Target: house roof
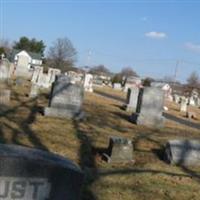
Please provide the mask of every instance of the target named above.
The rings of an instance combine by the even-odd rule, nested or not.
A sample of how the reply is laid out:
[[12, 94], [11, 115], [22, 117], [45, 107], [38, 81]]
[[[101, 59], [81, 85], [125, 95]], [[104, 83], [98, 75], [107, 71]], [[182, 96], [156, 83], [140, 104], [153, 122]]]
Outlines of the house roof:
[[15, 55], [21, 52], [22, 51], [23, 51], [27, 52], [32, 59], [42, 60], [42, 55], [38, 53], [30, 52], [25, 50], [13, 49], [9, 56], [8, 55], [8, 59], [11, 61], [15, 61], [14, 60]]

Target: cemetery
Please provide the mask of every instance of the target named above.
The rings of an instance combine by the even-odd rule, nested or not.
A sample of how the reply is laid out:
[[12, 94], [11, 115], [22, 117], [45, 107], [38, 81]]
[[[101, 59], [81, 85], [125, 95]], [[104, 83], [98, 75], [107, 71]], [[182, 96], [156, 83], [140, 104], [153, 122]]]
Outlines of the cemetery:
[[[180, 103], [175, 100], [172, 102], [165, 98], [164, 91], [157, 87], [149, 87], [128, 89], [127, 95], [124, 91], [107, 86], [91, 88], [94, 92], [84, 88], [84, 81], [74, 81], [73, 77], [58, 72], [53, 81], [49, 81], [50, 87], [44, 87], [38, 83], [40, 68], [36, 68], [32, 79], [6, 78], [11, 81], [6, 82], [4, 77], [1, 83], [0, 99], [1, 109], [0, 115], [1, 119], [0, 133], [0, 157], [4, 156], [0, 161], [0, 198], [5, 199], [17, 198], [22, 199], [68, 199], [72, 200], [79, 199], [92, 200], [99, 199], [103, 200], [114, 199], [153, 199], [198, 199], [200, 194], [199, 189], [199, 176], [200, 170], [199, 166], [200, 130], [200, 109], [192, 105], [186, 105], [186, 98], [181, 98]], [[127, 109], [123, 108], [124, 103], [127, 103]], [[164, 111], [164, 105], [169, 109]]]

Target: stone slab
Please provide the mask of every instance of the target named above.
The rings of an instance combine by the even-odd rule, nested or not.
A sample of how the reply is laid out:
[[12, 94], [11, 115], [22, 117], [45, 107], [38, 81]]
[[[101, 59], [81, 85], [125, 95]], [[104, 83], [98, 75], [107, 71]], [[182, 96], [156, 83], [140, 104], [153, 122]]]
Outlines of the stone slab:
[[83, 175], [80, 169], [69, 160], [65, 158], [58, 155], [40, 150], [28, 148], [23, 147], [15, 145], [2, 145], [1, 143], [0, 148], [0, 199], [5, 200], [17, 199], [20, 200], [76, 200], [80, 199], [80, 195], [81, 187], [83, 180]]
[[165, 149], [165, 157], [166, 161], [170, 163], [170, 164], [174, 164], [186, 166], [200, 166], [200, 142], [196, 140], [171, 140], [167, 142]]
[[110, 161], [113, 162], [132, 162], [133, 160], [133, 145], [131, 140], [125, 138], [115, 137], [111, 137], [109, 143], [109, 148], [108, 146], [109, 151]]

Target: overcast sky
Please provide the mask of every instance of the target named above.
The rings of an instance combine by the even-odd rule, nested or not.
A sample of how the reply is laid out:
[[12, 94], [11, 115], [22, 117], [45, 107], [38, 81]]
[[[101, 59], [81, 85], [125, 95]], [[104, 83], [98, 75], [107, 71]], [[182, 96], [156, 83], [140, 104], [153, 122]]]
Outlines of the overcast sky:
[[84, 1], [50, 0], [46, 1], [40, 0], [0, 0], [0, 26], [0, 37], [6, 39], [13, 40], [17, 40], [22, 36], [34, 37], [39, 40], [44, 40], [48, 48], [57, 37], [67, 37], [71, 40], [78, 52], [78, 57], [77, 66], [105, 64], [111, 71], [115, 72], [119, 71], [122, 67], [131, 66], [140, 76], [150, 76], [158, 78], [174, 75], [176, 65], [179, 60], [177, 75], [178, 80], [184, 81], [192, 71], [200, 72], [200, 2], [196, 1], [135, 1], [127, 0], [119, 1], [114, 0], [90, 1]]

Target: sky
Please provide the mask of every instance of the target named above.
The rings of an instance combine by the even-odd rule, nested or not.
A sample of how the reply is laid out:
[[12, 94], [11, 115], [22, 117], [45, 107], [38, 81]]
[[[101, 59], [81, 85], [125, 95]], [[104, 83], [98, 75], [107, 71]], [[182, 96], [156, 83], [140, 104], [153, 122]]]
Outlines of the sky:
[[184, 82], [192, 71], [200, 72], [200, 1], [178, 1], [152, 0], [146, 1], [142, 0], [138, 1], [130, 0], [81, 0], [5, 0], [0, 0], [0, 39], [7, 39], [11, 41], [17, 41], [22, 35], [44, 41], [48, 49], [57, 38], [65, 37], [69, 38], [78, 52], [76, 66], [83, 66], [87, 65], [91, 66], [103, 64], [113, 72], [118, 72], [124, 67], [130, 67], [143, 77], [149, 76], [156, 78], [162, 78], [165, 76], [174, 76], [176, 70], [176, 80]]

